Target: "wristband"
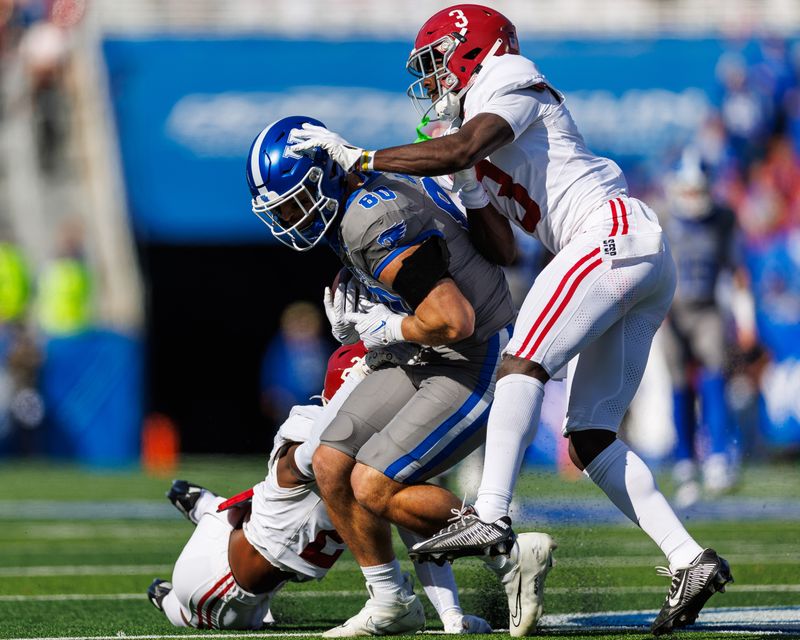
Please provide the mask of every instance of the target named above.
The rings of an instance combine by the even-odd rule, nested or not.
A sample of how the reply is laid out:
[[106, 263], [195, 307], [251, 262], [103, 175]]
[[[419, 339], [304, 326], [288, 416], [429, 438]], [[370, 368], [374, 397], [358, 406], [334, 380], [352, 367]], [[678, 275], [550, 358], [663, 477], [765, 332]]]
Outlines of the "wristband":
[[362, 150], [361, 158], [359, 162], [361, 171], [374, 171], [374, 159], [375, 151]]
[[459, 192], [459, 196], [463, 205], [467, 209], [480, 209], [486, 206], [490, 203], [489, 197], [486, 191], [479, 182], [477, 186], [471, 189], [463, 189]]

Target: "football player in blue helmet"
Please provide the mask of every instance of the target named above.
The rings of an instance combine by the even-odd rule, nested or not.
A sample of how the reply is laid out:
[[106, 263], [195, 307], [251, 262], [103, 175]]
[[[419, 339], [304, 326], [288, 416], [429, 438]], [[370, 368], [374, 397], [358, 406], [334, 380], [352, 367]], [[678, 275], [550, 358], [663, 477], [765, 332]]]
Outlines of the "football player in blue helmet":
[[[497, 246], [514, 246], [509, 221], [493, 214], [481, 227], [482, 210], [475, 209], [468, 220], [433, 179], [364, 170], [344, 176], [325, 151], [312, 147], [299, 155], [291, 151], [291, 132], [314, 120], [292, 116], [271, 124], [258, 135], [249, 153], [247, 173], [255, 213], [266, 223], [275, 237], [295, 250], [306, 251], [324, 239], [371, 297], [366, 306], [348, 303], [348, 294], [340, 294], [341, 305], [326, 290], [325, 303], [335, 336], [343, 343], [361, 339], [372, 355], [413, 345], [416, 359], [402, 366], [380, 367], [357, 384], [330, 423], [290, 456], [295, 478], [316, 482], [331, 520], [362, 569], [371, 596], [362, 610], [325, 636], [340, 637], [410, 633], [424, 626], [424, 611], [393, 551], [389, 522], [426, 538], [442, 528], [463, 505], [459, 497], [426, 481], [460, 461], [484, 440], [485, 415], [494, 395], [494, 375], [509, 337], [515, 312], [501, 268], [478, 252], [472, 234], [498, 238]], [[544, 580], [552, 564], [553, 539], [543, 533], [525, 533], [508, 542], [507, 556], [493, 567], [503, 582], [512, 612], [520, 601], [526, 613], [512, 614], [520, 632], [530, 630], [541, 616]]]
[[252, 196], [252, 210], [270, 229], [276, 239], [295, 250], [305, 251], [314, 247], [326, 233], [336, 218], [345, 186], [346, 174], [323, 150], [318, 149], [309, 155], [301, 155], [290, 150], [290, 131], [307, 123], [323, 126], [317, 119], [300, 116], [290, 116], [274, 122], [263, 129], [251, 145], [246, 171], [247, 182]]

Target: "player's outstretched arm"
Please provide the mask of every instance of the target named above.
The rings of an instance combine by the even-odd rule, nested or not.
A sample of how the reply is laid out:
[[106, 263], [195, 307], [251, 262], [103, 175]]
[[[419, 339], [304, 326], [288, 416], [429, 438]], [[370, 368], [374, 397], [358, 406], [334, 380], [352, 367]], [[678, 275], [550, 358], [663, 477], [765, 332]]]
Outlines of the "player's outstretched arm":
[[488, 113], [479, 114], [469, 121], [455, 133], [427, 141], [383, 149], [375, 152], [371, 167], [378, 171], [404, 173], [412, 175], [433, 176], [451, 174], [473, 166], [499, 148], [514, 140], [512, 127], [500, 116]]
[[372, 170], [427, 176], [448, 175], [473, 166], [496, 150], [514, 139], [513, 129], [501, 116], [482, 112], [474, 117], [455, 133], [427, 141], [372, 151], [353, 146], [336, 133], [314, 125], [304, 124], [302, 128], [291, 130], [291, 138], [297, 141], [289, 149], [296, 153], [307, 153], [316, 148], [324, 149], [345, 171]]

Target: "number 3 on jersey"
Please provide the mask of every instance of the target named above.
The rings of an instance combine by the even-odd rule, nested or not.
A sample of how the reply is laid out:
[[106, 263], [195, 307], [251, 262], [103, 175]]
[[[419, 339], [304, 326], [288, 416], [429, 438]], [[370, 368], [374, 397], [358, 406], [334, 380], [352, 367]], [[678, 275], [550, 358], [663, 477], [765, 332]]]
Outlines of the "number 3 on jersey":
[[497, 196], [510, 198], [522, 207], [525, 213], [520, 221], [520, 225], [531, 234], [541, 218], [541, 212], [539, 206], [530, 196], [524, 186], [514, 182], [512, 176], [487, 160], [481, 160], [475, 167], [478, 180], [480, 181], [485, 177], [493, 181], [500, 186]]

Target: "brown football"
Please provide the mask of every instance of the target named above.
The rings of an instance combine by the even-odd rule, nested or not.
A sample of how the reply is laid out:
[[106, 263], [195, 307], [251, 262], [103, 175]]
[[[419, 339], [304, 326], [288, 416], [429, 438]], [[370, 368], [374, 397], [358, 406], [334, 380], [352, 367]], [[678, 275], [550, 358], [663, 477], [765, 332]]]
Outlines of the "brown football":
[[344, 267], [338, 271], [332, 283], [331, 288], [331, 292], [335, 292], [340, 282], [348, 282], [351, 276], [350, 271], [345, 267]]

